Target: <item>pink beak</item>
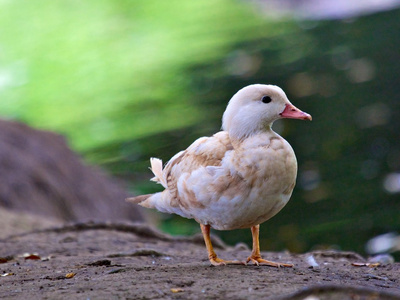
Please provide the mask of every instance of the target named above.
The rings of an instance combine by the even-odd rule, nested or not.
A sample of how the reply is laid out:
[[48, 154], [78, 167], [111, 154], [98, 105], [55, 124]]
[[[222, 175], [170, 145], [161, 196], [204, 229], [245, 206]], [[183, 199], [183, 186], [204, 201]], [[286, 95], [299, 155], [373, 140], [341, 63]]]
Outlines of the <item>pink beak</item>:
[[312, 118], [311, 115], [300, 110], [291, 104], [286, 104], [285, 108], [281, 114], [280, 112], [281, 117], [284, 118], [300, 119], [305, 120], [310, 120], [311, 122]]

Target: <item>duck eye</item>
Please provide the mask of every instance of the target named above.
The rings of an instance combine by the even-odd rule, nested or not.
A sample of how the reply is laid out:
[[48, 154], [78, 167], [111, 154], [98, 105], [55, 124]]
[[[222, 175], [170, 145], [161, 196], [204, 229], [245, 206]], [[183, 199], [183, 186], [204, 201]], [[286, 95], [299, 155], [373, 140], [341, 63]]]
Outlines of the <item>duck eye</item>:
[[261, 100], [263, 103], [270, 103], [272, 100], [270, 96], [263, 96]]

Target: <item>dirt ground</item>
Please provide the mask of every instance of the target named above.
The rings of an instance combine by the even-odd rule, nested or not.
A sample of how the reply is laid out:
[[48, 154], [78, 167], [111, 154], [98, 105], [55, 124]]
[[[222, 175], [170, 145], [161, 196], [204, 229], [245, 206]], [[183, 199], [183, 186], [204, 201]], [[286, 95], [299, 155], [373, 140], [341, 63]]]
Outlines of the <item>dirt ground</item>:
[[[262, 253], [266, 259], [295, 264], [293, 268], [276, 268], [250, 265], [213, 267], [208, 261], [204, 243], [201, 236], [187, 237], [171, 237], [142, 224], [85, 223], [68, 225], [36, 223], [33, 231], [19, 229], [15, 231], [3, 225], [0, 239], [0, 298], [9, 299], [282, 299], [400, 299], [400, 263], [376, 266], [355, 266], [351, 263], [365, 263], [364, 258], [355, 253], [326, 251], [302, 254], [280, 253]], [[217, 253], [221, 258], [245, 260], [251, 251], [244, 244], [229, 248], [214, 236], [213, 241]]]

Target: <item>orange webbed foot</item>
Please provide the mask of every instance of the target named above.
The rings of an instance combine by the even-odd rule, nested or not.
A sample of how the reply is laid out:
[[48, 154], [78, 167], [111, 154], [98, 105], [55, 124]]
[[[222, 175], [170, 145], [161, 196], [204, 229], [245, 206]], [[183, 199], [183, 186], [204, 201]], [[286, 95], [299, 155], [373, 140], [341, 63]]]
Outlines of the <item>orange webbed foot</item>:
[[212, 247], [210, 236], [210, 225], [206, 225], [200, 224], [201, 229], [205, 242], [206, 247], [208, 252], [208, 255], [210, 263], [214, 266], [233, 265], [246, 265], [246, 262], [239, 261], [235, 260], [233, 261], [229, 261], [218, 258]]
[[251, 227], [252, 236], [253, 240], [253, 250], [251, 254], [252, 255], [247, 258], [247, 263], [251, 261], [254, 265], [269, 266], [280, 268], [281, 267], [293, 267], [293, 265], [292, 264], [280, 263], [266, 260], [261, 258], [259, 243], [259, 229], [260, 225], [256, 225]]
[[224, 260], [217, 257], [213, 258], [211, 258], [209, 259], [211, 264], [214, 266], [232, 265], [246, 265], [246, 262], [235, 260], [234, 261]]
[[250, 256], [249, 258], [248, 256], [246, 263], [251, 262], [255, 265], [260, 266], [270, 266], [279, 268], [282, 267], [293, 267], [293, 264], [289, 264], [276, 262], [266, 260], [256, 256]]

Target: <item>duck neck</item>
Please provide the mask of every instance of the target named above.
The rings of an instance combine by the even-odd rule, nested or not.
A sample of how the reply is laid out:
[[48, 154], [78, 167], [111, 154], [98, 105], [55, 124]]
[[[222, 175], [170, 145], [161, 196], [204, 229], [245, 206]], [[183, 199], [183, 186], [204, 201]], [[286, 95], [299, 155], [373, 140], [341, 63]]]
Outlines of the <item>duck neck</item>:
[[[272, 124], [273, 123], [265, 125], [263, 128], [259, 128], [258, 130], [251, 131], [251, 132], [247, 134], [242, 134], [244, 133], [240, 131], [230, 130], [228, 131], [230, 139], [231, 139], [232, 145], [236, 148], [247, 140], [253, 139], [254, 138], [258, 136], [260, 137], [263, 136], [268, 139], [272, 136], [276, 136], [277, 135], [274, 130], [273, 132], [272, 126], [271, 128]], [[260, 139], [263, 140], [263, 138]]]

